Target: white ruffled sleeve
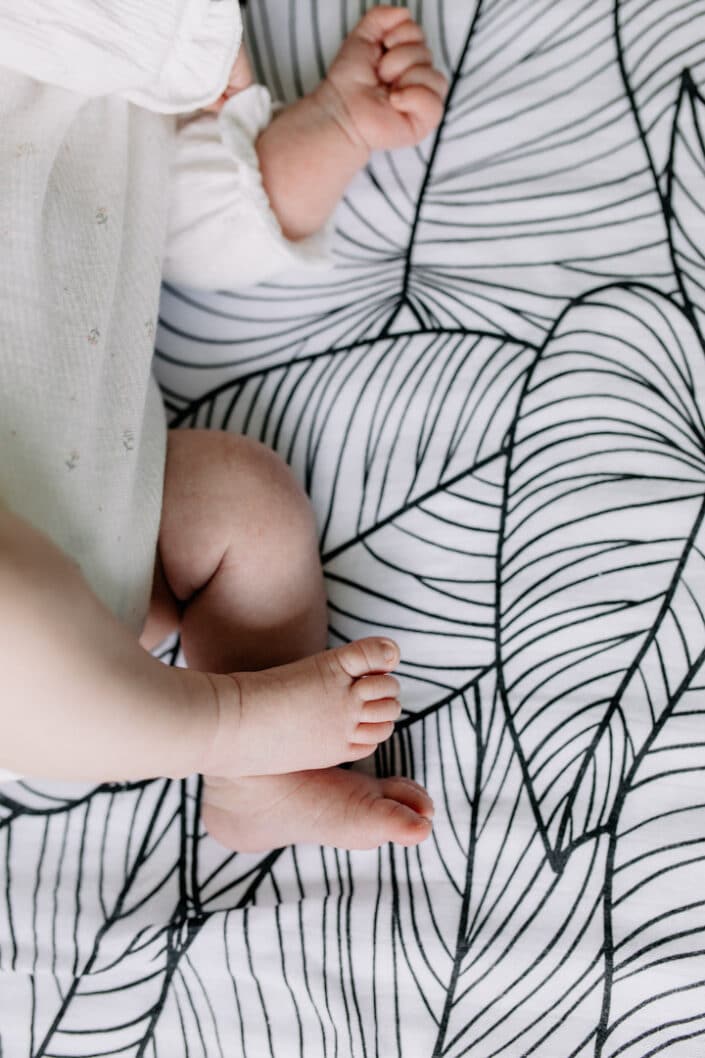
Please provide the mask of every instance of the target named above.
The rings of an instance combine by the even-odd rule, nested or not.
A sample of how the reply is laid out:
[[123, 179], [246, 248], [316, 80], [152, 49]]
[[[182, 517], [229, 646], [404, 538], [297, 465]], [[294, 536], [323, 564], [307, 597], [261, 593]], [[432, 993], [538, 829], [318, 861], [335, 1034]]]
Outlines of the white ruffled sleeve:
[[37, 80], [88, 96], [119, 95], [149, 109], [165, 113], [178, 113], [199, 108], [215, 100], [223, 90], [241, 43], [242, 25], [237, 0], [0, 0], [0, 65]]
[[285, 238], [263, 187], [255, 145], [258, 136], [273, 118], [273, 104], [267, 88], [254, 84], [228, 100], [218, 115], [206, 114], [187, 121], [178, 132], [173, 166], [166, 252], [163, 266], [164, 278], [175, 283], [211, 290], [229, 290], [266, 280], [291, 269], [326, 269], [331, 264], [332, 220], [313, 236], [294, 242]]

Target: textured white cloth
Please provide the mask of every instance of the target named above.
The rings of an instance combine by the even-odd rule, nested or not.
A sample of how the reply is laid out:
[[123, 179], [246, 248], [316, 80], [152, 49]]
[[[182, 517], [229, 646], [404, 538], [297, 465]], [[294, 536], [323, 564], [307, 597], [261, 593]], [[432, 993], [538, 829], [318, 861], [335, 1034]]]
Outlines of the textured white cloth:
[[236, 0], [114, 0], [24, 0], [20, 5], [13, 0], [0, 0], [0, 64], [48, 85], [64, 88], [87, 97], [118, 95], [156, 112], [173, 113], [193, 110], [212, 102], [224, 87], [241, 42], [242, 24]]
[[0, 502], [51, 537], [78, 565], [98, 596], [117, 616], [139, 632], [148, 607], [160, 517], [167, 427], [161, 399], [150, 372], [170, 198], [174, 206], [174, 237], [167, 253], [171, 277], [186, 283], [224, 287], [270, 275], [290, 264], [321, 258], [317, 240], [296, 249], [284, 240], [262, 189], [252, 140], [272, 115], [264, 89], [253, 89], [228, 104], [222, 118], [200, 115], [178, 131], [174, 114], [212, 102], [223, 90], [241, 39], [239, 7], [231, 0], [81, 0], [0, 0]]

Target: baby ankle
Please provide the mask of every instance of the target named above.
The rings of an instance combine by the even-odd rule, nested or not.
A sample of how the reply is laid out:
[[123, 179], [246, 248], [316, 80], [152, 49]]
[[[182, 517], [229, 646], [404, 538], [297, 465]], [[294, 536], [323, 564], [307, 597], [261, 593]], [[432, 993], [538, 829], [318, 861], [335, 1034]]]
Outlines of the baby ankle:
[[201, 673], [210, 690], [214, 720], [203, 754], [200, 774], [226, 777], [238, 774], [238, 757], [243, 738], [243, 699], [241, 686], [236, 674]]

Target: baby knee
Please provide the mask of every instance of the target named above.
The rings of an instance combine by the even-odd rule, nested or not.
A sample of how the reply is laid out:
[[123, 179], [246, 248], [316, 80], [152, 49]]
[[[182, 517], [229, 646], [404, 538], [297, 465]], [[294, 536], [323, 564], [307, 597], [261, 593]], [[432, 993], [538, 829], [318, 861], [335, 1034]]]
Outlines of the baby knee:
[[183, 430], [170, 432], [160, 546], [169, 582], [178, 599], [187, 598], [202, 586], [222, 564], [246, 565], [254, 577], [270, 580], [281, 577], [293, 563], [300, 565], [307, 556], [318, 562], [318, 538], [313, 508], [289, 466], [272, 450], [253, 439], [216, 430]]
[[233, 482], [233, 504], [238, 510], [237, 522], [241, 527], [245, 523], [245, 535], [251, 548], [257, 551], [264, 563], [276, 562], [279, 557], [288, 562], [318, 551], [318, 538], [315, 515], [308, 497], [289, 466], [277, 453], [251, 438], [227, 435], [224, 444], [224, 457], [228, 465], [228, 476]]

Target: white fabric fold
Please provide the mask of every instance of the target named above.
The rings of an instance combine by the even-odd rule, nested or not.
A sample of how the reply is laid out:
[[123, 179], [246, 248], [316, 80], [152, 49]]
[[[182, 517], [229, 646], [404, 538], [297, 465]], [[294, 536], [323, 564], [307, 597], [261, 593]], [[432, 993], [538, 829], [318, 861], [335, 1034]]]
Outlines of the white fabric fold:
[[124, 92], [125, 98], [149, 109], [171, 113], [180, 113], [204, 107], [219, 97], [227, 84], [229, 75], [242, 42], [242, 25], [239, 7], [235, 0], [190, 0], [165, 62], [155, 80], [142, 89]]
[[51, 0], [0, 0], [0, 65], [36, 80], [88, 96], [120, 95], [153, 111], [176, 113], [201, 107], [217, 98], [223, 90], [241, 42], [242, 27], [238, 3], [231, 0]]

